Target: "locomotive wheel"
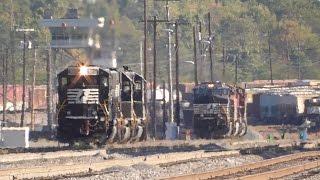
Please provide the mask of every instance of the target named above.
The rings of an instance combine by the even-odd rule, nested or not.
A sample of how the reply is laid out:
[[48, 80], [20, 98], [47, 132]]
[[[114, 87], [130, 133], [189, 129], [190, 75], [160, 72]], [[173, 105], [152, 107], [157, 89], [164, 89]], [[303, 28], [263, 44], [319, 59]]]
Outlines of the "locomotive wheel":
[[111, 128], [111, 132], [109, 136], [108, 141], [110, 143], [114, 143], [115, 141], [115, 140], [117, 133], [117, 128], [118, 127], [114, 126]]
[[231, 135], [235, 136], [239, 135], [240, 129], [240, 123], [238, 122], [237, 121], [233, 127], [233, 132], [235, 132]]
[[136, 128], [137, 130], [137, 126], [132, 126], [130, 127], [131, 131], [131, 135], [130, 142], [134, 142], [135, 140], [136, 135], [137, 133]]
[[241, 137], [245, 135], [247, 131], [247, 123], [246, 122], [242, 122], [240, 125], [240, 131], [239, 136]]
[[131, 131], [130, 127], [126, 127], [124, 128], [125, 130], [124, 137], [123, 141], [126, 142], [130, 139], [131, 135]]
[[120, 127], [122, 126], [118, 127], [117, 132], [118, 130], [117, 136], [118, 134], [118, 142], [120, 143], [124, 143], [128, 141], [130, 137], [130, 128], [126, 126], [124, 126]]
[[146, 126], [144, 125], [140, 126], [142, 127], [142, 133], [139, 139], [139, 141], [146, 141], [147, 139], [147, 135]]
[[131, 140], [132, 142], [136, 142], [136, 141], [140, 140], [141, 137], [143, 133], [143, 127], [142, 126], [138, 126], [133, 130], [134, 134], [132, 134], [132, 139]]
[[233, 122], [229, 122], [228, 125], [228, 131], [226, 135], [226, 137], [230, 137], [232, 135], [233, 129]]

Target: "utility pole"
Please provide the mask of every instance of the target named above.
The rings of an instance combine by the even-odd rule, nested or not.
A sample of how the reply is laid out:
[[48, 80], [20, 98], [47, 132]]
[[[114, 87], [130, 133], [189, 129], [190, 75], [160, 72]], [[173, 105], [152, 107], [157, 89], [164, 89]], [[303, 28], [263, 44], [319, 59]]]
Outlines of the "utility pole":
[[268, 49], [269, 63], [270, 78], [271, 85], [274, 85], [273, 80], [272, 64], [271, 51], [271, 34], [269, 30], [268, 33]]
[[3, 53], [2, 56], [3, 65], [2, 67], [3, 71], [2, 75], [3, 75], [2, 81], [3, 79], [3, 122], [7, 121], [6, 120], [6, 112], [7, 96], [7, 82], [8, 68], [7, 70], [8, 66], [8, 60], [7, 62], [8, 56], [8, 48], [6, 48]]
[[173, 95], [172, 91], [173, 93], [172, 80], [172, 61], [171, 44], [171, 33], [172, 33], [169, 29], [168, 34], [168, 57], [169, 61], [168, 68], [169, 74], [168, 78], [169, 84], [169, 100], [170, 106], [169, 113], [170, 115], [169, 114], [170, 122], [172, 123], [174, 122], [173, 105]]
[[23, 32], [23, 66], [22, 79], [23, 83], [22, 102], [22, 109], [21, 116], [20, 127], [23, 127], [24, 125], [25, 109], [25, 98], [26, 92], [25, 94], [26, 88], [26, 47], [26, 33], [29, 32], [34, 32], [34, 29], [19, 29], [21, 28], [15, 30], [18, 32]]
[[36, 71], [35, 73], [36, 66], [36, 62], [37, 56], [36, 47], [35, 45], [33, 49], [34, 51], [34, 56], [32, 66], [33, 66], [32, 69], [32, 82], [31, 97], [30, 96], [31, 102], [31, 130], [34, 131], [35, 129], [35, 125], [34, 127], [35, 123], [34, 104], [34, 97], [35, 85], [36, 75], [35, 77]]
[[[7, 96], [8, 92], [7, 94], [8, 89], [7, 91], [8, 81], [8, 62], [9, 54], [9, 50], [10, 49], [6, 48], [5, 63], [5, 90], [3, 95], [5, 96], [3, 97], [5, 100], [4, 107], [6, 107], [8, 97], [7, 99]], [[6, 111], [6, 109], [4, 109], [4, 114]]]
[[301, 63], [299, 57], [298, 60], [298, 80], [301, 80]]
[[[169, 88], [168, 86], [169, 92], [169, 106], [170, 104], [169, 113], [169, 117], [170, 123], [174, 123], [173, 105], [173, 99], [172, 76], [172, 61], [171, 44], [171, 35], [172, 31], [169, 27], [169, 24], [167, 24], [168, 38], [168, 61], [169, 59], [168, 66], [168, 82]], [[169, 21], [170, 19], [169, 5], [169, 1], [167, 0], [166, 1], [166, 20]]]
[[15, 54], [15, 38], [14, 21], [13, 3], [13, 0], [10, 0], [10, 21], [11, 19], [10, 26], [10, 45], [11, 63], [12, 77], [13, 95], [13, 103], [14, 115], [14, 119], [17, 119], [16, 102], [17, 102], [16, 93], [17, 95], [16, 86], [16, 62], [14, 54]]
[[153, 41], [153, 46], [154, 44], [153, 51], [153, 61], [154, 59], [153, 66], [153, 97], [152, 101], [153, 105], [153, 116], [152, 116], [154, 124], [154, 137], [156, 137], [156, 123], [157, 125], [156, 116], [156, 95], [157, 77], [157, 59], [156, 61], [157, 55], [157, 38], [156, 40], [157, 34], [157, 18], [158, 17], [154, 16], [153, 23], [154, 28]]
[[147, 0], [144, 0], [144, 61], [143, 76], [146, 80], [147, 78]]
[[[143, 60], [143, 76], [146, 81], [147, 79], [147, 0], [144, 0], [144, 20], [143, 18], [144, 26], [144, 39]], [[144, 101], [143, 108], [145, 112], [146, 115], [144, 120], [146, 121], [144, 122], [148, 122], [148, 118], [149, 116], [147, 115], [149, 112], [147, 104], [149, 102], [147, 102], [148, 100], [146, 92], [147, 90], [147, 83], [145, 83], [145, 90], [143, 95], [144, 97]], [[146, 130], [146, 134], [148, 130], [148, 128], [147, 127]]]
[[197, 68], [198, 70], [197, 63], [197, 45], [196, 41], [197, 43], [196, 32], [196, 26], [194, 26], [193, 28], [193, 32], [194, 48], [194, 81], [195, 85], [198, 85], [198, 77], [197, 75], [198, 73], [197, 70], [198, 72]]
[[214, 40], [215, 40], [213, 36], [212, 37], [211, 22], [211, 14], [209, 11], [208, 16], [208, 24], [209, 38], [210, 44], [209, 49], [210, 65], [210, 79], [212, 83], [214, 78], [213, 75], [214, 77], [213, 73], [213, 70], [214, 66], [213, 68], [214, 61], [213, 50]]
[[[154, 48], [153, 55], [154, 60], [153, 67], [153, 77], [152, 100], [152, 107], [153, 111], [151, 113], [151, 117], [153, 120], [153, 122], [157, 122], [155, 121], [156, 115], [155, 111], [156, 109], [156, 88], [157, 84], [156, 79], [157, 66], [156, 57], [157, 53], [156, 48], [157, 46], [156, 41], [157, 33], [156, 35], [157, 27], [157, 23], [160, 22], [169, 22], [166, 20], [158, 20], [156, 16], [153, 16], [155, 17], [151, 20], [146, 20], [146, 21], [151, 23], [152, 21], [154, 28], [154, 38], [153, 36], [154, 45], [153, 50]], [[154, 123], [153, 132], [154, 130], [154, 137], [156, 134], [155, 135], [156, 130], [156, 123]]]
[[21, 119], [20, 126], [23, 127], [24, 125], [25, 108], [25, 96], [26, 86], [25, 88], [26, 84], [26, 57], [25, 58], [26, 50], [26, 35], [24, 32], [23, 40], [24, 38], [23, 43], [23, 74], [22, 72], [23, 76], [22, 78], [23, 82], [22, 103], [22, 108]]
[[[301, 61], [299, 55], [298, 56], [298, 79], [301, 80]], [[300, 42], [298, 42], [298, 51], [300, 55]]]
[[[171, 124], [174, 124], [174, 111], [173, 96], [172, 78], [172, 61], [171, 44], [171, 33], [174, 32], [170, 29], [169, 25], [171, 24], [167, 24], [168, 38], [168, 57], [169, 61], [168, 68], [168, 80], [169, 88], [168, 86], [169, 92], [169, 102], [170, 106], [169, 111], [169, 119]], [[166, 1], [166, 19], [169, 23], [170, 18], [169, 5], [169, 1], [180, 1], [178, 0], [156, 0], [159, 1]], [[171, 127], [176, 126], [174, 125]]]
[[176, 62], [176, 83], [175, 81], [176, 87], [176, 119], [178, 130], [178, 135], [179, 135], [180, 117], [180, 104], [179, 87], [179, 40], [178, 36], [179, 24], [178, 22], [175, 22], [175, 44]]
[[143, 74], [143, 43], [144, 42], [140, 41], [140, 72], [142, 76]]
[[14, 41], [15, 37], [15, 32], [12, 28], [11, 33], [11, 48], [10, 52], [11, 56], [11, 62], [12, 78], [13, 94], [13, 106], [14, 114], [14, 118], [17, 119], [17, 102], [16, 93], [17, 95], [16, 86], [16, 66], [15, 53], [15, 47], [14, 49], [15, 43]]
[[51, 131], [52, 125], [52, 110], [51, 93], [51, 83], [52, 85], [51, 78], [51, 63], [52, 65], [51, 58], [51, 47], [49, 47], [49, 49], [47, 51], [47, 68], [46, 66], [47, 74], [47, 106], [47, 116], [48, 126], [48, 130]]
[[238, 54], [236, 55], [234, 55], [235, 67], [235, 85], [237, 85], [238, 81]]
[[4, 122], [6, 117], [6, 113], [5, 108], [6, 110], [6, 105], [5, 98], [6, 100], [5, 91], [5, 83], [6, 79], [5, 72], [5, 65], [6, 67], [5, 61], [5, 57], [3, 53], [4, 53], [3, 50], [3, 48], [1, 48], [2, 53], [0, 57], [1, 57], [2, 63], [2, 83], [3, 93], [2, 91], [3, 95], [3, 115], [2, 113], [3, 117], [3, 122]]
[[226, 62], [226, 55], [227, 57], [226, 52], [225, 42], [223, 40], [222, 53], [222, 58], [223, 64], [222, 75], [223, 79], [225, 76]]
[[204, 56], [203, 52], [202, 37], [202, 24], [200, 20], [198, 20], [198, 26], [199, 28], [198, 31], [199, 29], [198, 34], [198, 41], [199, 47], [200, 59], [199, 63], [200, 67], [199, 66], [200, 71], [199, 74], [199, 78], [200, 82], [203, 81], [203, 67], [204, 61], [203, 63]]
[[164, 139], [166, 135], [165, 136], [166, 128], [166, 123], [165, 125], [166, 121], [167, 114], [166, 107], [166, 100], [165, 87], [166, 89], [165, 81], [163, 81], [162, 90], [163, 88], [163, 100], [162, 98], [163, 103], [162, 107], [163, 111], [162, 116], [163, 114], [163, 134], [164, 136], [163, 135]]

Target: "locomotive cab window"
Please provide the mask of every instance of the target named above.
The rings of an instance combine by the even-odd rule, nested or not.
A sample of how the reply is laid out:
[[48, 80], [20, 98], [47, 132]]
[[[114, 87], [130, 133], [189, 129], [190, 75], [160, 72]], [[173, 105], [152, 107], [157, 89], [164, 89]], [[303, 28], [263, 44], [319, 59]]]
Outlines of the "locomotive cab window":
[[225, 95], [229, 95], [229, 93], [228, 89], [224, 89], [223, 94]]
[[107, 77], [102, 77], [101, 82], [101, 86], [106, 87], [109, 85], [109, 81]]
[[128, 81], [124, 81], [122, 84], [122, 100], [125, 101], [130, 101], [131, 99], [131, 89], [130, 82]]
[[134, 87], [134, 97], [133, 97], [135, 101], [142, 101], [142, 82], [140, 81], [136, 81]]
[[67, 77], [60, 77], [58, 80], [58, 82], [59, 90], [63, 90], [67, 87], [68, 83], [68, 81]]
[[136, 81], [135, 84], [134, 88], [136, 92], [137, 91], [141, 91], [142, 89], [141, 81]]
[[84, 88], [95, 87], [97, 86], [97, 77], [95, 76], [70, 76], [69, 80], [70, 84], [74, 87], [80, 87]]
[[68, 83], [68, 79], [66, 77], [62, 77], [61, 80], [60, 85], [61, 87], [65, 87]]
[[130, 91], [130, 83], [127, 81], [126, 80], [123, 84], [123, 92], [125, 93], [129, 93]]
[[100, 79], [100, 96], [101, 100], [106, 100], [108, 98], [109, 90], [109, 81], [108, 77], [102, 76]]

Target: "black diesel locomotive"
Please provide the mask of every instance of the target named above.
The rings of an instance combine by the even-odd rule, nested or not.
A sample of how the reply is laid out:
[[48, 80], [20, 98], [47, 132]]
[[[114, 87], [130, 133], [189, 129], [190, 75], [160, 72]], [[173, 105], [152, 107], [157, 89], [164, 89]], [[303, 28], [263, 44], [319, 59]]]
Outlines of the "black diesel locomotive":
[[57, 135], [59, 140], [63, 142], [73, 142], [76, 140], [84, 140], [103, 142], [107, 141], [112, 142], [116, 141], [121, 142], [144, 140], [145, 136], [146, 119], [144, 103], [145, 80], [142, 76], [125, 68], [122, 70], [109, 68], [105, 69], [95, 66], [90, 66], [80, 65], [78, 66], [70, 66], [58, 74], [58, 101], [57, 110], [58, 124]]
[[198, 137], [203, 138], [220, 138], [234, 136], [242, 136], [246, 134], [247, 126], [245, 107], [245, 93], [244, 89], [226, 84], [218, 81], [218, 82], [203, 83], [195, 86], [193, 90], [194, 94], [194, 100], [193, 105], [194, 115], [193, 119], [194, 127], [194, 132]]

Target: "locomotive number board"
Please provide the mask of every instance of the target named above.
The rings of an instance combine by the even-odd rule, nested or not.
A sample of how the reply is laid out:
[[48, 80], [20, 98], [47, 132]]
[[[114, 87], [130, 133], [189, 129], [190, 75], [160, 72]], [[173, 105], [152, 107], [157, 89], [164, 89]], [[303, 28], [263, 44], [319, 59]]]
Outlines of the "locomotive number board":
[[215, 103], [210, 103], [208, 104], [194, 104], [193, 106], [194, 110], [194, 114], [216, 114], [219, 109], [219, 104]]

